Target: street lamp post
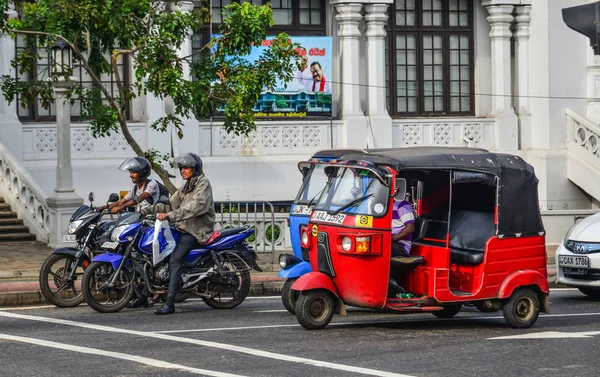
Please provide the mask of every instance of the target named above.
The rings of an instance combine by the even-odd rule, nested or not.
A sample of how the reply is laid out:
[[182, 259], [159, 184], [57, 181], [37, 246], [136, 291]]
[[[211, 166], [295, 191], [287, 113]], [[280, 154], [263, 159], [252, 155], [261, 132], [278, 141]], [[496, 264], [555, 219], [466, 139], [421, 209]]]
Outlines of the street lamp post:
[[72, 59], [70, 46], [59, 38], [52, 49], [53, 67], [53, 74], [57, 79], [53, 82], [55, 98], [56, 116], [56, 145], [57, 153], [56, 186], [52, 195], [47, 201], [48, 205], [55, 210], [56, 216], [51, 234], [50, 243], [54, 245], [63, 245], [67, 239], [63, 239], [64, 230], [68, 228], [68, 223], [72, 212], [83, 203], [83, 199], [76, 194], [73, 185], [73, 175], [71, 161], [70, 108], [71, 104], [66, 95], [74, 82], [70, 76]]

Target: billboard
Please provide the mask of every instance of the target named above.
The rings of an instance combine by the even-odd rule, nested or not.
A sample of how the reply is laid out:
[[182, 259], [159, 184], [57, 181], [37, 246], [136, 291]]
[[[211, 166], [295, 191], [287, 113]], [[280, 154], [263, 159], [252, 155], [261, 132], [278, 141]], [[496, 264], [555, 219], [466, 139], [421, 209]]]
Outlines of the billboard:
[[[273, 91], [264, 90], [254, 107], [255, 117], [260, 118], [287, 118], [320, 117], [330, 117], [332, 112], [332, 86], [330, 80], [332, 76], [332, 38], [327, 36], [312, 37], [308, 36], [290, 36], [292, 43], [297, 43], [301, 46], [300, 53], [307, 61], [306, 67], [303, 72], [294, 67], [293, 79], [286, 82], [278, 80]], [[260, 57], [263, 52], [270, 47], [270, 42], [274, 37], [267, 37], [260, 46], [253, 47], [251, 53], [244, 57], [249, 61], [253, 62]]]

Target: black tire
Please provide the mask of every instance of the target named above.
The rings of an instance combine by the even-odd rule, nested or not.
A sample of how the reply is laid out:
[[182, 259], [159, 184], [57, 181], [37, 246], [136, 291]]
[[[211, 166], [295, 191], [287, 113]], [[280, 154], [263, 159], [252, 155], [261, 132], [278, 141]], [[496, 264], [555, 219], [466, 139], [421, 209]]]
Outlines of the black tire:
[[433, 311], [431, 312], [435, 317], [440, 318], [451, 318], [455, 316], [461, 309], [462, 308], [462, 304], [451, 304], [449, 305], [444, 305], [443, 309], [439, 311]]
[[600, 300], [600, 288], [586, 287], [578, 287], [579, 291], [587, 296], [592, 299], [596, 300]]
[[529, 328], [535, 323], [539, 315], [539, 309], [540, 305], [538, 295], [530, 289], [526, 288], [514, 290], [512, 295], [504, 305], [503, 310], [505, 320], [512, 328]]
[[101, 288], [113, 277], [114, 269], [110, 263], [93, 262], [86, 268], [82, 282], [82, 288], [83, 296], [87, 304], [93, 309], [102, 313], [109, 313], [119, 311], [126, 307], [133, 297], [134, 291], [132, 273], [128, 270], [124, 268], [121, 270], [120, 275], [115, 284], [115, 287], [107, 288]]
[[301, 292], [296, 302], [295, 311], [296, 317], [301, 326], [309, 330], [325, 328], [330, 322], [335, 311], [335, 303], [333, 295], [329, 291], [322, 289]]
[[283, 286], [281, 293], [281, 297], [283, 305], [288, 312], [295, 315], [295, 306], [298, 296], [298, 291], [292, 290], [291, 291], [291, 287], [298, 278], [290, 278], [292, 279], [287, 279]]
[[[77, 287], [77, 280], [81, 281], [84, 271], [83, 266], [75, 266], [76, 258], [67, 254], [51, 254], [43, 263], [40, 270], [39, 279], [40, 290], [45, 299], [50, 303], [58, 307], [75, 307], [82, 303], [84, 300], [80, 287]], [[74, 267], [76, 269], [72, 279], [66, 278], [70, 274]]]
[[[228, 292], [223, 292], [217, 293], [209, 297], [201, 296], [202, 300], [209, 306], [214, 309], [231, 309], [236, 307], [242, 303], [249, 293], [251, 280], [249, 272], [242, 261], [232, 260], [228, 260], [224, 262], [223, 266], [225, 270], [220, 272], [222, 281], [227, 281], [226, 285]], [[211, 282], [207, 282], [208, 286], [211, 286]], [[206, 266], [209, 268], [215, 264]]]

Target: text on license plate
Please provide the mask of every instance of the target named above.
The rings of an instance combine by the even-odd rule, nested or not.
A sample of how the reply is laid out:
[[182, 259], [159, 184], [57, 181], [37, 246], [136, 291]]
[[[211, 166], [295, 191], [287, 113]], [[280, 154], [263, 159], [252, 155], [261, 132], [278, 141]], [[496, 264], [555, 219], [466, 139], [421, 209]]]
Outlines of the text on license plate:
[[343, 222], [346, 216], [345, 214], [338, 214], [332, 215], [328, 213], [325, 211], [314, 211], [311, 217], [311, 220], [333, 223], [341, 225]]
[[558, 261], [560, 266], [570, 267], [574, 267], [589, 268], [589, 258], [586, 256], [573, 256], [559, 255], [559, 261]]
[[62, 237], [63, 243], [72, 243], [76, 242], [76, 236], [74, 235], [63, 235]]
[[103, 248], [112, 249], [116, 249], [119, 244], [118, 242], [105, 242], [100, 246]]

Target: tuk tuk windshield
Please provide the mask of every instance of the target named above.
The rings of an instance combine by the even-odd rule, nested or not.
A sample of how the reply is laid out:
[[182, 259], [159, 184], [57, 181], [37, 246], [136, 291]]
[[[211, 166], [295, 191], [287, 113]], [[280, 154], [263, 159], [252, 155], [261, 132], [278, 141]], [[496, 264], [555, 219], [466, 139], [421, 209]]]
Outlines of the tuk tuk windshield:
[[325, 189], [319, 198], [315, 206], [315, 210], [324, 210], [330, 213], [337, 213], [341, 212], [360, 215], [383, 216], [386, 212], [390, 195], [389, 188], [380, 181], [373, 173], [365, 169], [339, 167], [335, 169], [329, 180]]
[[311, 204], [315, 202], [324, 189], [327, 182], [327, 177], [324, 170], [324, 167], [329, 165], [318, 164], [308, 171], [308, 172], [304, 178], [302, 186], [296, 198], [295, 203], [300, 204]]

